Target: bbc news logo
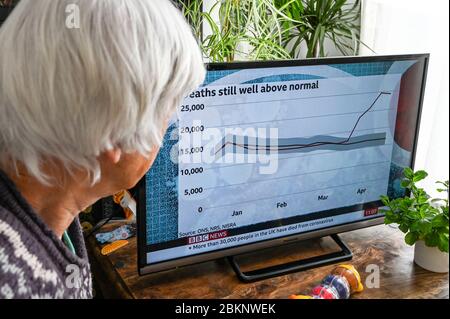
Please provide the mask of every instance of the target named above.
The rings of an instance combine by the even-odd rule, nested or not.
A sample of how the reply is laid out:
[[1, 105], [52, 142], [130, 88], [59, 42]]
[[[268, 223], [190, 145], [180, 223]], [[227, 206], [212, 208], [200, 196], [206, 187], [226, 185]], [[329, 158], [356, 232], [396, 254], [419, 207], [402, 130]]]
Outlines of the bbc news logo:
[[209, 241], [220, 239], [227, 237], [228, 237], [228, 232], [226, 231], [221, 231], [217, 232], [201, 235], [190, 237], [188, 239], [188, 243], [189, 245], [196, 244]]

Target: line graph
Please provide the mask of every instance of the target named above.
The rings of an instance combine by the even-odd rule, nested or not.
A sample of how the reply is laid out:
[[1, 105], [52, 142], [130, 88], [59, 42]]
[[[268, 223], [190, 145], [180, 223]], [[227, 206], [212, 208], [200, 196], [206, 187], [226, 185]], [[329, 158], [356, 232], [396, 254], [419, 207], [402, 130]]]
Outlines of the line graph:
[[[216, 227], [215, 219], [222, 225], [229, 225], [233, 228], [268, 221], [274, 216], [284, 218], [377, 200], [386, 190], [394, 142], [393, 129], [397, 114], [398, 92], [400, 77], [396, 75], [363, 78], [329, 79], [322, 80], [320, 90], [308, 92], [280, 92], [268, 94], [254, 94], [189, 100], [184, 104], [201, 105], [201, 110], [197, 112], [183, 113], [179, 124], [180, 132], [185, 128], [201, 126], [205, 133], [200, 143], [192, 133], [183, 133], [178, 145], [183, 161], [180, 165], [178, 182], [179, 206], [184, 214], [178, 225], [183, 232], [193, 228]], [[205, 161], [195, 161], [195, 156], [190, 154], [191, 149], [199, 151], [198, 159], [205, 157]], [[217, 91], [223, 86], [216, 86]]]
[[256, 139], [256, 144], [242, 143], [238, 143], [237, 141], [249, 140], [247, 136], [228, 135], [216, 146], [214, 155], [218, 158], [225, 156], [227, 152], [239, 152], [237, 148], [243, 149], [245, 154], [248, 151], [254, 151], [257, 153], [261, 151], [268, 153], [285, 153], [300, 152], [306, 149], [315, 149], [344, 150], [362, 148], [372, 146], [384, 145], [386, 141], [386, 134], [384, 133], [363, 135], [358, 137], [353, 137], [361, 121], [375, 106], [382, 96], [393, 94], [389, 92], [381, 91], [371, 104], [357, 119], [347, 138], [340, 138], [332, 136], [315, 136], [311, 138], [288, 138], [275, 140], [260, 139]]

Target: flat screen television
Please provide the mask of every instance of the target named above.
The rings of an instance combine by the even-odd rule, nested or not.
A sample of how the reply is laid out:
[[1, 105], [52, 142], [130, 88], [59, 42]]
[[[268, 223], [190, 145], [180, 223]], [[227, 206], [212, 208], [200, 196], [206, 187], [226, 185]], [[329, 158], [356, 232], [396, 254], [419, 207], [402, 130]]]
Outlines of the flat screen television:
[[400, 185], [404, 167], [413, 167], [429, 56], [415, 55], [329, 58], [285, 61], [208, 64], [206, 80], [203, 85], [187, 97], [170, 123], [163, 146], [152, 168], [138, 186], [138, 264], [141, 275], [285, 244], [293, 241], [326, 236], [381, 224], [383, 220], [380, 198], [383, 194], [394, 198], [406, 195]]

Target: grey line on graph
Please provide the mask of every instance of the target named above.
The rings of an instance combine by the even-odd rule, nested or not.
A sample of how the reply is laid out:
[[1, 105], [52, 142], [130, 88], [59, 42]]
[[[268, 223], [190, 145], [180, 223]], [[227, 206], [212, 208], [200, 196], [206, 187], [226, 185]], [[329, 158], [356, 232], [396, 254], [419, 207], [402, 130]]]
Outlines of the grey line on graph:
[[[246, 146], [246, 137], [228, 136], [217, 146], [222, 153], [215, 152], [217, 160], [229, 153], [240, 154], [259, 154], [264, 153], [268, 155], [275, 154], [306, 153], [321, 150], [345, 151], [365, 148], [370, 147], [381, 146], [386, 143], [387, 133], [376, 133], [374, 134], [363, 135], [351, 138], [341, 144], [342, 138], [331, 136], [317, 136], [310, 138], [296, 138], [278, 139], [277, 141], [257, 139], [256, 147]], [[328, 143], [313, 143], [313, 141], [319, 138], [328, 140]], [[240, 138], [245, 143], [239, 144], [238, 142]], [[243, 145], [241, 148], [234, 145]], [[227, 145], [224, 147], [221, 145]], [[282, 145], [288, 145], [286, 147]]]

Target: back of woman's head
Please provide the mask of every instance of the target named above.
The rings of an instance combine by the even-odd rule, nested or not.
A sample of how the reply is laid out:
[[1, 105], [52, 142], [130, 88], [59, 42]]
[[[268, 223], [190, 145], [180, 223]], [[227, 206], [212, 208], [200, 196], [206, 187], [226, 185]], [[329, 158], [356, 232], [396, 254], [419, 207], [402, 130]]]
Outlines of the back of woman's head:
[[203, 80], [204, 70], [200, 51], [188, 25], [178, 10], [167, 0], [21, 0], [8, 19], [0, 29], [0, 166], [22, 163], [33, 176], [45, 183], [46, 178], [41, 169], [43, 159], [59, 160], [69, 172], [74, 167], [86, 169], [94, 182], [100, 179], [100, 169], [97, 158], [104, 151], [118, 146], [127, 153], [136, 151], [145, 154], [161, 144], [166, 121], [184, 96], [197, 87]]

